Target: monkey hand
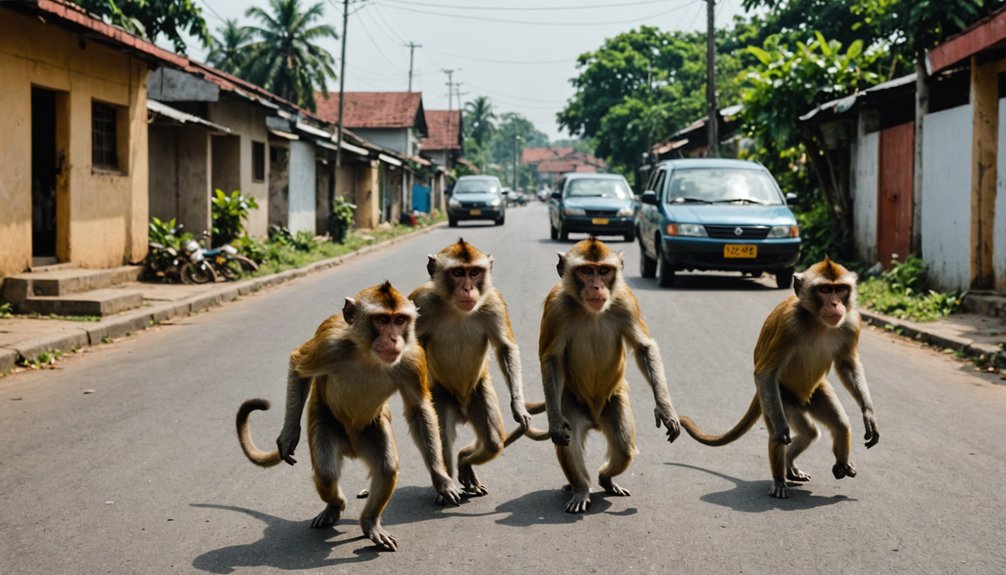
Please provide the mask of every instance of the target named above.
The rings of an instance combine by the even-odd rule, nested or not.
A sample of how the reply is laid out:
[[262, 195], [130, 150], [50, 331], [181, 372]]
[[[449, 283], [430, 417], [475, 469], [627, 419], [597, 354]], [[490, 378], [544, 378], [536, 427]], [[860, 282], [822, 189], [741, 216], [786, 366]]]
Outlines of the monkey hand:
[[654, 411], [656, 422], [658, 429], [662, 425], [666, 428], [667, 432], [668, 441], [673, 442], [680, 434], [681, 429], [679, 420], [674, 410], [667, 407], [657, 406]]
[[870, 448], [876, 445], [879, 440], [879, 432], [877, 429], [877, 425], [876, 420], [872, 413], [866, 413], [864, 416], [864, 424], [866, 431], [864, 438], [866, 441], [866, 447]]
[[520, 425], [522, 430], [527, 431], [531, 425], [531, 416], [527, 409], [524, 401], [520, 398], [516, 398], [511, 401], [511, 408], [514, 419]]
[[461, 501], [462, 492], [452, 478], [444, 474], [436, 478], [434, 486], [438, 494], [436, 500], [438, 504], [450, 503], [454, 505], [459, 505]]
[[571, 439], [571, 433], [572, 429], [568, 420], [563, 417], [557, 422], [549, 422], [549, 432], [552, 442], [556, 444], [556, 445], [565, 446], [569, 444]]
[[775, 434], [772, 439], [773, 442], [785, 445], [791, 444], [792, 440], [790, 434], [790, 430], [788, 426], [783, 426], [778, 433]]
[[280, 435], [277, 440], [277, 445], [281, 459], [291, 465], [295, 464], [296, 460], [293, 456], [300, 437], [300, 427], [298, 426], [295, 428], [290, 428], [284, 427]]

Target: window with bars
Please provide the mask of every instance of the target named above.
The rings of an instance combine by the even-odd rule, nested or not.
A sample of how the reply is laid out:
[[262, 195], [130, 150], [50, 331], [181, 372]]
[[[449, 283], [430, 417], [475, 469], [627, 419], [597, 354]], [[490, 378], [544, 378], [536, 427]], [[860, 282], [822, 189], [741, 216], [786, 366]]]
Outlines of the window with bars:
[[265, 146], [264, 142], [252, 141], [252, 176], [254, 181], [264, 181], [265, 177]]
[[97, 102], [92, 102], [92, 163], [95, 168], [119, 169], [117, 137], [117, 109], [113, 106]]

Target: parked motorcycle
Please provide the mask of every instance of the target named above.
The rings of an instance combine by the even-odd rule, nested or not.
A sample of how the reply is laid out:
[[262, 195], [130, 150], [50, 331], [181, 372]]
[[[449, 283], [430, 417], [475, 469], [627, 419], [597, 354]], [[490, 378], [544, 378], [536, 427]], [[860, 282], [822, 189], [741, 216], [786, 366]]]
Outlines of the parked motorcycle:
[[204, 255], [214, 268], [221, 275], [227, 280], [235, 281], [241, 279], [244, 275], [258, 270], [258, 266], [256, 262], [238, 253], [237, 249], [229, 244], [225, 244], [216, 248], [204, 250]]
[[205, 251], [199, 242], [194, 239], [188, 239], [182, 243], [182, 253], [184, 261], [180, 264], [180, 275], [181, 279], [184, 283], [197, 284], [203, 284], [216, 282], [217, 278], [217, 274], [213, 266], [205, 257]]
[[176, 283], [180, 283], [182, 280], [180, 273], [180, 266], [181, 262], [178, 252], [175, 248], [169, 246], [165, 246], [157, 242], [148, 241], [148, 252], [144, 261], [145, 273], [148, 279], [160, 281], [166, 281]]

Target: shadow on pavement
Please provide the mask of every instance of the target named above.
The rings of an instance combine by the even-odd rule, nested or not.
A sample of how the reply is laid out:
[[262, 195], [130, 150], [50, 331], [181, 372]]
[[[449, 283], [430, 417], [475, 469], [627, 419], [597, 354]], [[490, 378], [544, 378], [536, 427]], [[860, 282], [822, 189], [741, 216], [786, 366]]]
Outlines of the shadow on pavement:
[[525, 527], [533, 525], [561, 525], [574, 523], [583, 520], [586, 516], [604, 513], [609, 516], [621, 517], [634, 515], [638, 512], [634, 507], [615, 512], [607, 512], [612, 505], [610, 498], [616, 498], [601, 491], [592, 491], [590, 506], [587, 512], [582, 514], [566, 513], [563, 508], [571, 496], [565, 489], [551, 489], [532, 492], [503, 503], [496, 508], [496, 512], [508, 515], [496, 521], [498, 524], [515, 527]]
[[817, 496], [808, 492], [806, 488], [813, 484], [790, 484], [789, 499], [775, 499], [769, 495], [771, 480], [746, 481], [700, 467], [687, 464], [670, 462], [665, 465], [704, 472], [733, 482], [735, 487], [729, 490], [703, 495], [700, 499], [705, 502], [729, 508], [738, 511], [752, 513], [761, 513], [776, 510], [804, 510], [856, 500], [843, 495], [828, 497]]
[[[294, 521], [280, 518], [242, 507], [212, 504], [190, 504], [193, 508], [216, 509], [243, 513], [260, 520], [266, 525], [260, 539], [252, 543], [231, 546], [209, 551], [195, 558], [191, 565], [198, 570], [213, 573], [231, 573], [240, 567], [270, 567], [285, 571], [295, 571], [366, 562], [377, 558], [381, 552], [360, 534], [360, 528], [355, 518], [344, 518], [339, 521], [336, 528], [322, 529], [309, 528], [310, 518]], [[363, 546], [355, 550], [356, 557], [352, 559], [330, 559], [333, 547], [359, 541]], [[329, 541], [334, 536], [340, 536], [339, 540]], [[348, 535], [355, 532], [356, 536]]]

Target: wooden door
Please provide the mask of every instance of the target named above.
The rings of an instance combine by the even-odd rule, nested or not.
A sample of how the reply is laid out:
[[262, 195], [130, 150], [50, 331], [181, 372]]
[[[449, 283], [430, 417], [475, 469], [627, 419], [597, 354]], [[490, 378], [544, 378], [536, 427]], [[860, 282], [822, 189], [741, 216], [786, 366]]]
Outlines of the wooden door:
[[886, 269], [894, 258], [902, 262], [910, 253], [913, 218], [914, 129], [914, 123], [910, 122], [881, 131], [879, 142], [877, 258]]

